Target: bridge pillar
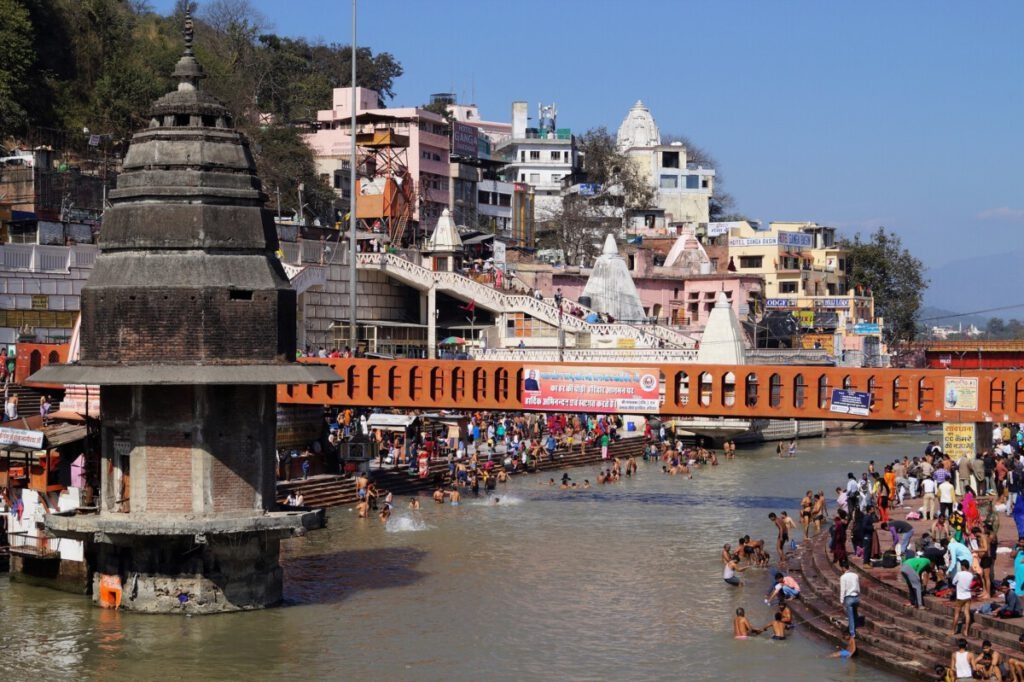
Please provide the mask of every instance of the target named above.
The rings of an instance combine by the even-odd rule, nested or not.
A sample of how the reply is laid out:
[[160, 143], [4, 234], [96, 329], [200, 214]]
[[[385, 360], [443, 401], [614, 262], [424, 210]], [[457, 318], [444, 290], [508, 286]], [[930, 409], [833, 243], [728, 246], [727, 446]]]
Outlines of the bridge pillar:
[[428, 289], [427, 296], [427, 324], [428, 328], [427, 345], [427, 359], [436, 359], [437, 355], [436, 348], [437, 337], [436, 328], [438, 313], [436, 301], [436, 289], [433, 285]]

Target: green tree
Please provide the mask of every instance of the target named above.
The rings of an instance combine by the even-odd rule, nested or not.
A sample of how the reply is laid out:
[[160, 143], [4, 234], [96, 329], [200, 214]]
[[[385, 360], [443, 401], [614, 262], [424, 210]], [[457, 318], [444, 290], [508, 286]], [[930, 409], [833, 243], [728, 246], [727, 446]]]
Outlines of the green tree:
[[582, 158], [582, 169], [586, 175], [588, 182], [601, 185], [602, 190], [598, 195], [591, 199], [591, 203], [620, 205], [626, 208], [648, 208], [654, 200], [654, 191], [634, 163], [618, 150], [615, 137], [603, 126], [586, 131], [576, 139], [577, 148]]
[[847, 260], [852, 284], [868, 288], [874, 294], [876, 315], [884, 318], [886, 342], [897, 344], [913, 340], [917, 329], [917, 318], [928, 282], [922, 262], [903, 247], [901, 239], [893, 232], [880, 227], [864, 240], [858, 232], [852, 240], [843, 239], [841, 245], [849, 254]]
[[19, 0], [0, 0], [0, 64], [0, 141], [23, 131], [29, 117], [21, 101], [27, 91], [27, 80], [36, 58], [33, 41], [34, 32], [28, 9]]
[[332, 189], [317, 174], [312, 152], [302, 139], [299, 131], [293, 127], [276, 125], [253, 129], [250, 135], [258, 171], [271, 206], [276, 205], [276, 193], [280, 191], [282, 211], [298, 213], [300, 208], [298, 201], [298, 188], [300, 184], [304, 185], [302, 215], [320, 218], [323, 223], [333, 222], [334, 204], [336, 197]]
[[1006, 324], [1001, 317], [993, 317], [987, 322], [985, 331], [989, 338], [994, 339], [1000, 339], [1005, 338], [1006, 330]]

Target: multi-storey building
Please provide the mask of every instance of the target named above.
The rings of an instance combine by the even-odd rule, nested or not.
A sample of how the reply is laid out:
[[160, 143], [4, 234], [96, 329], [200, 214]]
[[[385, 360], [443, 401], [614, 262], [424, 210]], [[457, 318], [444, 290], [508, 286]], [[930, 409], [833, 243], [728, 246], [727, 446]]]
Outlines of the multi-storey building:
[[[415, 197], [411, 218], [421, 236], [432, 230], [443, 209], [449, 206], [450, 166], [448, 124], [442, 116], [418, 107], [382, 108], [379, 93], [365, 88], [357, 88], [356, 97], [357, 134], [369, 135], [384, 130], [390, 131], [393, 142], [390, 157], [394, 163], [394, 172], [404, 182], [413, 181]], [[336, 88], [333, 92], [333, 105], [331, 109], [318, 111], [319, 129], [304, 137], [315, 153], [319, 173], [333, 174], [351, 153], [351, 104], [352, 92], [350, 88]], [[373, 175], [378, 168], [358, 168], [361, 177]], [[359, 189], [362, 195], [374, 191], [367, 184]]]
[[709, 222], [709, 203], [714, 191], [715, 170], [687, 160], [687, 148], [680, 141], [662, 145], [660, 132], [648, 108], [639, 99], [626, 116], [619, 128], [617, 135], [617, 148], [632, 160], [655, 194], [655, 206], [664, 212], [664, 226], [672, 232], [671, 227], [693, 227], [697, 224]]
[[579, 161], [575, 140], [570, 128], [557, 128], [557, 110], [555, 105], [539, 107], [538, 127], [528, 127], [527, 103], [522, 101], [513, 102], [512, 136], [496, 144], [495, 155], [507, 161], [502, 173], [507, 181], [527, 184], [533, 189], [535, 216], [540, 223], [549, 219], [557, 213], [561, 207], [563, 179], [572, 174]]

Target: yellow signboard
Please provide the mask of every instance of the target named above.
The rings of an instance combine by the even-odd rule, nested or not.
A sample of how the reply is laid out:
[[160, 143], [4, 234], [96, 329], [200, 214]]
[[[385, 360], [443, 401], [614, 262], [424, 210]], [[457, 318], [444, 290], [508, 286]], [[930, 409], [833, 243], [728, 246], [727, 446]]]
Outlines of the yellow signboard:
[[46, 295], [33, 295], [31, 298], [32, 306], [32, 310], [48, 310], [49, 304], [49, 297]]
[[974, 457], [976, 453], [976, 432], [974, 423], [943, 423], [943, 450], [954, 462], [964, 456]]
[[978, 379], [970, 377], [945, 377], [945, 386], [943, 395], [944, 409], [950, 410], [978, 411]]
[[632, 349], [636, 347], [636, 340], [631, 338], [623, 338], [619, 337], [616, 342], [616, 347], [619, 348]]

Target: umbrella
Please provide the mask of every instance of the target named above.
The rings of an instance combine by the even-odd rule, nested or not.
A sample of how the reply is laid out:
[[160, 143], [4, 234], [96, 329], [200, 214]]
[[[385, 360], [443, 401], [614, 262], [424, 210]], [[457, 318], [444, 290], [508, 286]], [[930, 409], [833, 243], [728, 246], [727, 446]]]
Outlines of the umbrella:
[[464, 338], [455, 336], [451, 336], [444, 339], [440, 342], [440, 345], [464, 345], [466, 342]]

